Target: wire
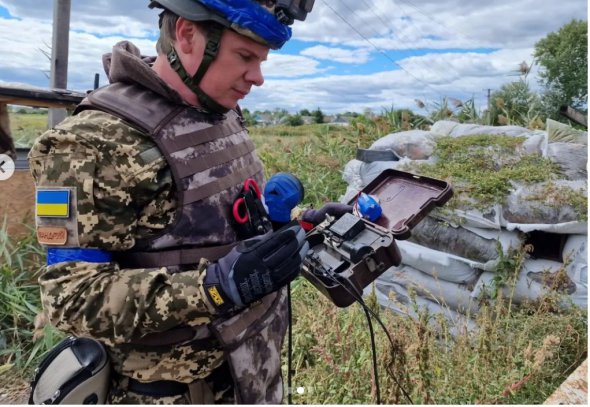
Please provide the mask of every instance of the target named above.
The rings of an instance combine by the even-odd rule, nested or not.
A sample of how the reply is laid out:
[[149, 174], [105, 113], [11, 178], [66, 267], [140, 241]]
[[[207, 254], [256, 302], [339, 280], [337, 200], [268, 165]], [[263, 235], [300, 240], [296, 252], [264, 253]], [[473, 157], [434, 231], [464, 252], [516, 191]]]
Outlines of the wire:
[[414, 79], [432, 90], [440, 96], [443, 97], [445, 96], [429, 84], [423, 81], [419, 78], [415, 76], [408, 71], [385, 52], [364, 35], [350, 23], [339, 13], [330, 5], [324, 0], [321, 1], [336, 15], [342, 20], [362, 38], [372, 46], [380, 53], [385, 57], [391, 62]]
[[[326, 277], [333, 282], [338, 284], [346, 291], [361, 305], [365, 312], [371, 315], [378, 322], [388, 339], [393, 350], [395, 349], [395, 345], [389, 332], [377, 314], [366, 305], [361, 295], [358, 294], [358, 289], [347, 279], [335, 273], [330, 272], [319, 264], [319, 267], [323, 272], [322, 276]], [[411, 404], [414, 404], [412, 399], [394, 375], [390, 375], [398, 387]], [[378, 397], [380, 400], [379, 389], [379, 385], [377, 383], [376, 387]], [[376, 365], [376, 356], [374, 352], [373, 357], [375, 367]], [[372, 345], [374, 346], [374, 338], [372, 338]], [[370, 330], [372, 333], [372, 325], [370, 325]], [[375, 347], [371, 348], [375, 353]], [[376, 384], [378, 380], [376, 375]]]
[[292, 315], [291, 292], [291, 285], [289, 282], [287, 293], [288, 317], [288, 367], [287, 365], [288, 373], [288, 381], [287, 385], [288, 393], [288, 404], [292, 406]]

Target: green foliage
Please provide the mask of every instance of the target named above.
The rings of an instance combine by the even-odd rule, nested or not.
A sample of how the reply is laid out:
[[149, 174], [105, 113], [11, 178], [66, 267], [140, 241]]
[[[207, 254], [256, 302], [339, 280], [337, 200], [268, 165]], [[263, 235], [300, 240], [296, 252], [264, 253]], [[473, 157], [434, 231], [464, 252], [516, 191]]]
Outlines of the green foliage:
[[518, 125], [530, 128], [538, 128], [544, 126], [544, 121], [541, 116], [542, 109], [541, 100], [538, 94], [532, 91], [526, 80], [523, 79], [503, 85], [500, 90], [493, 92], [491, 96], [490, 119], [492, 125]]
[[245, 122], [246, 126], [254, 126], [256, 123], [256, 121], [253, 116], [251, 112], [246, 108], [245, 108], [243, 109], [242, 110], [242, 115]]
[[319, 124], [325, 123], [324, 122], [324, 115], [320, 108], [319, 107], [311, 113], [312, 118], [313, 116], [314, 122], [314, 123]]
[[588, 30], [587, 21], [574, 20], [560, 28], [557, 32], [552, 32], [535, 44], [535, 51], [534, 55], [542, 68], [539, 73], [541, 84], [545, 87], [547, 100], [546, 109], [552, 118], [558, 118], [559, 106], [568, 105], [578, 109], [587, 110], [588, 84], [588, 45], [587, 34]]
[[490, 206], [496, 203], [501, 203], [511, 190], [510, 181], [520, 181], [524, 183], [535, 183], [554, 179], [558, 171], [557, 166], [549, 159], [536, 155], [523, 155], [518, 152], [525, 138], [496, 135], [473, 135], [458, 138], [448, 137], [437, 138], [434, 154], [438, 159], [434, 164], [418, 164], [413, 168], [420, 174], [449, 181], [453, 185], [455, 193], [451, 207], [456, 205], [466, 208], [480, 208]]
[[291, 115], [287, 116], [287, 120], [286, 123], [291, 126], [300, 126], [304, 124], [303, 120], [301, 115], [297, 114], [293, 115]]
[[43, 323], [39, 293], [39, 288], [36, 282], [46, 255], [37, 243], [36, 238], [33, 232], [24, 238], [15, 242], [8, 235], [5, 221], [4, 225], [0, 231], [0, 369], [5, 370], [13, 367], [19, 370], [23, 375], [27, 375], [33, 367], [37, 365], [41, 356], [63, 337], [59, 332], [50, 326]]
[[47, 128], [47, 110], [33, 113], [9, 113], [9, 118], [12, 136], [16, 147], [30, 147], [36, 138], [44, 132]]

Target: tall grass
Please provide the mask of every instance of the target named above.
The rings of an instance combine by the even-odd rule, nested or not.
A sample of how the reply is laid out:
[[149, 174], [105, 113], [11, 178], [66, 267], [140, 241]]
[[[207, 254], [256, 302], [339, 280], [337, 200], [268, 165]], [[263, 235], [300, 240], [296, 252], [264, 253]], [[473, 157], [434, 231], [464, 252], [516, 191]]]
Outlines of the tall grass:
[[[415, 404], [535, 404], [543, 402], [587, 356], [587, 312], [573, 306], [565, 308], [559, 306], [560, 297], [547, 297], [535, 302], [517, 305], [502, 296], [503, 290], [498, 290], [495, 299], [481, 299], [480, 311], [475, 317], [477, 330], [453, 332], [454, 327], [447, 320], [420, 308], [415, 301], [397, 306], [419, 316], [415, 319], [378, 307], [373, 296], [366, 301], [381, 318], [393, 336], [395, 348], [391, 349], [385, 335], [375, 326], [381, 396], [384, 403], [408, 404], [399, 387], [408, 392]], [[342, 310], [336, 307], [305, 280], [299, 278], [292, 283], [294, 348], [293, 367], [293, 401], [298, 404], [366, 404], [375, 402], [376, 383], [372, 373], [370, 340], [364, 313], [356, 304]], [[305, 205], [321, 206], [324, 202], [336, 200], [346, 190], [340, 172], [346, 162], [353, 157], [357, 147], [365, 148], [381, 135], [379, 130], [362, 131], [330, 125], [311, 125], [294, 128], [278, 127], [251, 130], [253, 138], [269, 175], [278, 171], [292, 172], [302, 180], [306, 190]], [[43, 253], [36, 243], [33, 234], [17, 242], [11, 240], [4, 227], [0, 233], [0, 371], [11, 368], [25, 372], [37, 363], [39, 355], [59, 339], [60, 334], [48, 326], [36, 332], [35, 319], [40, 310], [39, 291], [35, 281], [44, 260]], [[500, 275], [515, 275], [522, 252], [517, 252], [504, 262]], [[503, 282], [512, 285], [513, 279], [505, 278]], [[286, 378], [286, 358], [283, 358]]]
[[36, 280], [42, 269], [45, 257], [44, 251], [40, 248], [32, 231], [25, 237], [15, 242], [7, 233], [7, 223], [5, 218], [0, 233], [0, 372], [13, 368], [18, 370], [27, 375], [31, 368], [36, 366], [40, 357], [62, 337], [55, 329], [43, 322], [38, 286]]

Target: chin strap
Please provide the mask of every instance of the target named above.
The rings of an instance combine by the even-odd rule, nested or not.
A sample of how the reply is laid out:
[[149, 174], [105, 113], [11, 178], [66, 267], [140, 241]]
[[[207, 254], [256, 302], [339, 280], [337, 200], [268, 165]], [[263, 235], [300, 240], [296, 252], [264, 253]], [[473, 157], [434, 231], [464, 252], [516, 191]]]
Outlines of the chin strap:
[[181, 79], [196, 95], [202, 107], [213, 112], [221, 114], [227, 113], [230, 109], [221, 105], [214, 100], [201, 89], [199, 85], [208, 68], [215, 58], [218, 52], [221, 36], [224, 29], [220, 26], [214, 25], [210, 29], [202, 61], [195, 75], [191, 77], [184, 68], [174, 48], [173, 47], [167, 55], [168, 61], [173, 69], [175, 70]]

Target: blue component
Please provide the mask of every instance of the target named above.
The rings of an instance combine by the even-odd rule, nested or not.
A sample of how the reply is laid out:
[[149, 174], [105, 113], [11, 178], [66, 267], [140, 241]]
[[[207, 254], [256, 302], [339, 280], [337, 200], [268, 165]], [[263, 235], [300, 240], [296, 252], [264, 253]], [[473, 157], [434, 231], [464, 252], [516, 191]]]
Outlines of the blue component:
[[79, 248], [72, 249], [66, 248], [49, 248], [47, 252], [47, 265], [49, 266], [60, 262], [81, 261], [95, 263], [104, 263], [112, 261], [112, 254], [109, 252], [97, 249]]
[[267, 182], [264, 191], [264, 197], [269, 213], [269, 217], [271, 221], [284, 223], [291, 221], [291, 210], [299, 203], [303, 200], [304, 194], [304, 189], [299, 179], [291, 174], [281, 172], [272, 176]]
[[374, 198], [370, 196], [365, 193], [361, 193], [361, 194], [357, 201], [359, 211], [362, 217], [372, 222], [376, 221], [381, 216], [382, 212], [382, 208]]
[[273, 14], [252, 0], [200, 0], [201, 3], [218, 12], [223, 16], [231, 23], [254, 32], [270, 45], [274, 49], [280, 49], [291, 37], [292, 33], [290, 27], [279, 22]]

